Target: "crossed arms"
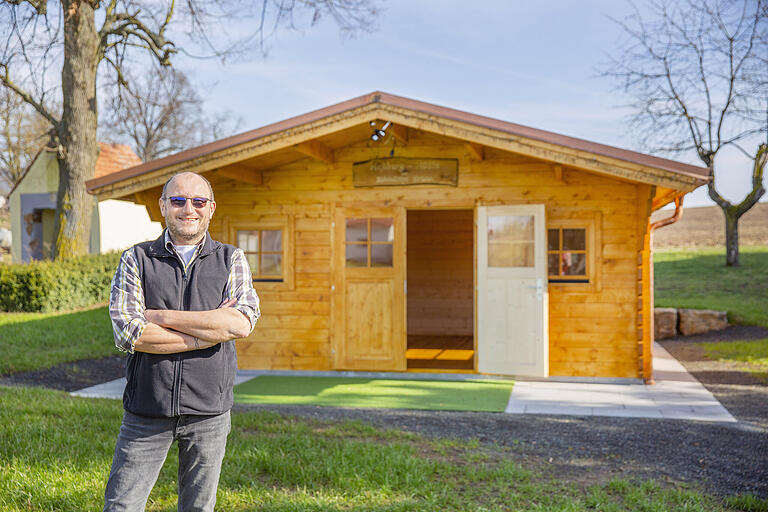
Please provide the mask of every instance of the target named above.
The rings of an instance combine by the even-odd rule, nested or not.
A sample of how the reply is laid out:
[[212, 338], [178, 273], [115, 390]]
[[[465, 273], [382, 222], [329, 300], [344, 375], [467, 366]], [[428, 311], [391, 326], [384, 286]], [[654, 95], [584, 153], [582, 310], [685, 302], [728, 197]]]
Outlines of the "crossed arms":
[[175, 353], [207, 348], [221, 342], [248, 336], [251, 330], [251, 324], [247, 317], [238, 310], [232, 307], [237, 303], [237, 299], [229, 299], [215, 310], [201, 311], [157, 310], [145, 310], [144, 316], [148, 323], [134, 345], [136, 351], [159, 354]]
[[221, 342], [248, 336], [260, 316], [259, 299], [253, 288], [251, 273], [246, 259], [242, 251], [238, 249], [233, 254], [230, 267], [230, 274], [224, 296], [228, 298], [215, 309], [204, 311], [187, 311], [146, 309], [142, 284], [133, 250], [129, 249], [124, 252], [112, 283], [109, 309], [116, 346], [121, 350], [129, 352], [136, 351], [159, 354], [169, 354], [207, 348]]

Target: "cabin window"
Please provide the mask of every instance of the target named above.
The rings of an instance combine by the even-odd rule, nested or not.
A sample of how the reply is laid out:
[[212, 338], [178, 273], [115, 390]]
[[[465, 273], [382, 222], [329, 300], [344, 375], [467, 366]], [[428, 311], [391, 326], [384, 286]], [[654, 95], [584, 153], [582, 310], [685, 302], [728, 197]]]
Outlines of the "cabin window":
[[600, 212], [581, 212], [577, 218], [575, 213], [569, 213], [569, 218], [550, 217], [547, 221], [547, 256], [548, 282], [557, 286], [577, 287], [595, 291], [601, 289], [600, 280], [600, 259], [601, 236], [599, 228], [601, 224], [601, 217]]
[[237, 246], [244, 251], [255, 281], [282, 281], [283, 271], [283, 242], [283, 231], [279, 229], [266, 229], [262, 230], [237, 230]]
[[393, 267], [394, 222], [393, 218], [347, 218], [345, 229], [345, 255], [346, 267], [370, 268], [375, 267]]
[[551, 279], [560, 279], [573, 280], [579, 282], [588, 282], [587, 243], [586, 228], [549, 228], [548, 233], [548, 274]]
[[233, 222], [228, 219], [230, 239], [234, 245], [243, 250], [251, 270], [254, 282], [259, 282], [259, 289], [293, 289], [294, 256], [293, 252], [293, 221], [291, 217], [271, 217], [266, 219], [255, 221], [240, 220]]
[[534, 267], [535, 262], [534, 255], [535, 240], [534, 233], [534, 215], [517, 215], [515, 216], [489, 216], [487, 221], [488, 257], [487, 266], [492, 267]]

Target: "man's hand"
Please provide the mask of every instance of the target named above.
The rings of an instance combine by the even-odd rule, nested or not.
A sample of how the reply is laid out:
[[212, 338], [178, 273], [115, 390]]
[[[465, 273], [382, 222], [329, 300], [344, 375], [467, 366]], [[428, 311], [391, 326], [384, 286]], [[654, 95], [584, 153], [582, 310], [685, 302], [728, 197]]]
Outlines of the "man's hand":
[[224, 299], [217, 309], [219, 309], [229, 307], [233, 307], [237, 304], [238, 300], [237, 298], [227, 298], [229, 299]]

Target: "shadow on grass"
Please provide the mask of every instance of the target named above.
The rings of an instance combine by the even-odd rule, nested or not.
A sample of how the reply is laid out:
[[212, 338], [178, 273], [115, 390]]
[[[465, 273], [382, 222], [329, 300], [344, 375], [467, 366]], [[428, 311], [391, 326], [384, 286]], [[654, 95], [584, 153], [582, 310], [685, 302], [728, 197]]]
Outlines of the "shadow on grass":
[[114, 344], [111, 323], [106, 306], [64, 313], [0, 313], [0, 375], [16, 372], [45, 369], [61, 363], [113, 355], [117, 353]]

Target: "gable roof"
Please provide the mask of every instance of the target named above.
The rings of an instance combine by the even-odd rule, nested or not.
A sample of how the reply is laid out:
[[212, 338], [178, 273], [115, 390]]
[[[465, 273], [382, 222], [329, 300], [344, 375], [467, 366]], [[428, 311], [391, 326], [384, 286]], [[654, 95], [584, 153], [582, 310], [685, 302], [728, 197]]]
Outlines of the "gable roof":
[[[98, 142], [99, 148], [99, 154], [97, 158], [94, 175], [94, 178], [101, 178], [120, 171], [126, 168], [134, 167], [142, 163], [140, 158], [136, 154], [128, 145], [121, 144]], [[25, 178], [36, 160], [44, 153], [55, 153], [55, 149], [48, 147], [43, 147], [30, 162], [13, 188], [8, 192], [8, 198]]]
[[[236, 158], [245, 159], [329, 134], [369, 120], [384, 119], [405, 126], [429, 131], [512, 152], [643, 182], [658, 184], [680, 190], [690, 191], [708, 181], [708, 170], [705, 168], [559, 134], [377, 91], [330, 106], [193, 148], [101, 177], [96, 177], [86, 183], [89, 193], [119, 196], [122, 182], [143, 176], [152, 177], [146, 188], [159, 185], [172, 174], [186, 170], [204, 172], [215, 169], [222, 161]], [[631, 169], [642, 169], [645, 173], [638, 179]]]

